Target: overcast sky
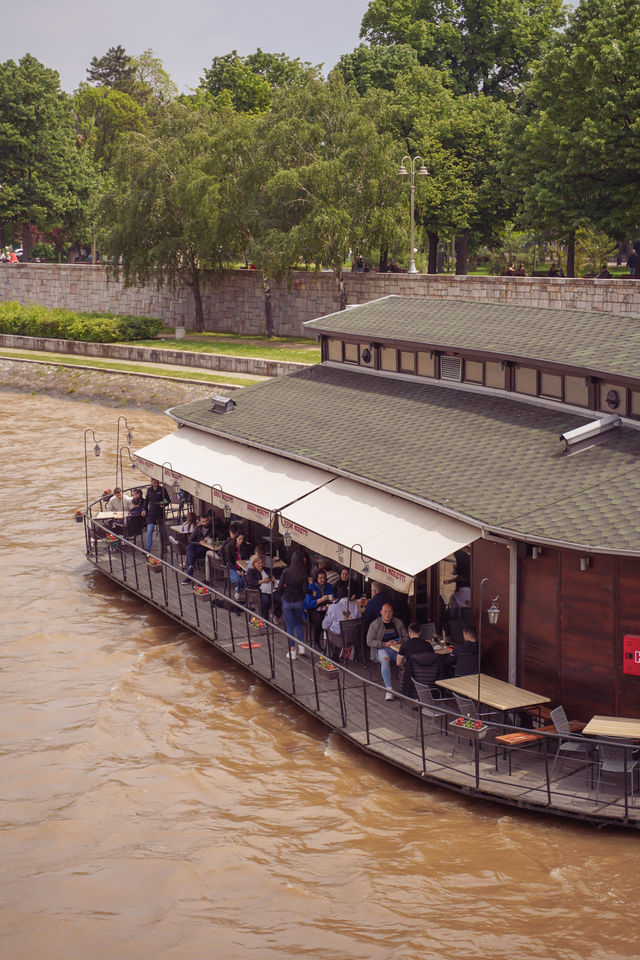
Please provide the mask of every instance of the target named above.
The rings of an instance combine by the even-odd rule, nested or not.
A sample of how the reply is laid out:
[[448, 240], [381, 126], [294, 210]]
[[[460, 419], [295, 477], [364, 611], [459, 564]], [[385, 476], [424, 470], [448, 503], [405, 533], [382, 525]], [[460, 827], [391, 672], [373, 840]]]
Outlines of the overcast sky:
[[181, 90], [197, 86], [204, 69], [214, 57], [235, 49], [243, 56], [261, 47], [266, 52], [282, 52], [313, 64], [324, 63], [327, 70], [345, 53], [357, 47], [360, 24], [368, 4], [367, 0], [318, 0], [311, 2], [288, 0], [174, 0], [107, 0], [103, 3], [80, 0], [15, 0], [2, 4], [0, 15], [0, 62], [19, 59], [28, 52], [59, 72], [63, 89], [72, 92], [86, 76], [86, 70], [92, 57], [103, 55], [109, 47], [121, 44], [130, 55], [137, 55], [150, 47]]

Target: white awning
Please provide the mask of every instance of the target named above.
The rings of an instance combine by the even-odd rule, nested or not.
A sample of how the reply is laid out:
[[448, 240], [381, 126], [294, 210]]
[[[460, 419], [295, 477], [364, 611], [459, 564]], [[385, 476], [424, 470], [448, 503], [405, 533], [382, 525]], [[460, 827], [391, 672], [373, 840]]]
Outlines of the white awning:
[[[351, 565], [354, 572], [361, 573], [366, 562], [369, 567], [368, 578], [377, 580], [405, 593], [413, 592], [413, 579], [416, 574], [480, 537], [480, 530], [466, 523], [350, 480], [337, 478], [282, 511], [280, 526], [282, 531], [289, 529], [295, 541], [306, 544], [312, 550], [348, 566], [351, 552]], [[364, 561], [358, 546], [349, 550], [355, 544], [361, 545]]]
[[233, 514], [268, 525], [273, 512], [307, 494], [333, 478], [332, 474], [297, 463], [291, 460], [187, 427], [183, 427], [137, 451], [135, 455], [141, 469], [149, 476], [161, 480], [163, 463], [165, 486], [177, 481], [179, 486], [195, 496], [220, 507], [228, 503]]

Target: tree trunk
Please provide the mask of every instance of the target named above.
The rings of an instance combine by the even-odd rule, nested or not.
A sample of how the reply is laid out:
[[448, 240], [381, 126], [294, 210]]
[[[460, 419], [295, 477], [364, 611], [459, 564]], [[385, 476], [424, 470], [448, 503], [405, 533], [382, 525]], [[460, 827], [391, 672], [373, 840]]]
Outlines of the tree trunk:
[[263, 271], [262, 276], [262, 281], [264, 296], [264, 304], [266, 328], [266, 336], [271, 337], [275, 336], [275, 332], [273, 322], [273, 314], [270, 283], [267, 275]]
[[348, 299], [348, 295], [345, 287], [343, 271], [341, 270], [336, 273], [336, 277], [338, 284], [339, 293], [340, 301], [340, 306], [339, 308], [341, 311], [346, 309]]
[[575, 278], [575, 230], [571, 230], [568, 236], [567, 245], [567, 255], [566, 274], [568, 278]]
[[428, 264], [427, 274], [437, 274], [437, 256], [439, 237], [437, 231], [427, 231], [428, 241], [429, 245]]
[[467, 275], [468, 270], [467, 263], [469, 240], [469, 230], [464, 230], [461, 236], [456, 236], [455, 246], [456, 250], [456, 275]]
[[28, 262], [30, 257], [30, 253], [32, 245], [31, 238], [31, 229], [28, 224], [24, 224], [22, 230], [22, 247], [23, 249], [22, 262]]
[[379, 273], [386, 273], [388, 264], [388, 248], [380, 249], [379, 264]]
[[78, 243], [72, 243], [69, 249], [66, 260], [67, 263], [71, 263], [75, 262], [76, 257], [78, 257], [80, 252], [80, 248]]
[[204, 332], [204, 317], [203, 312], [199, 270], [196, 269], [192, 272], [189, 283], [193, 293], [195, 302], [195, 330], [198, 332]]

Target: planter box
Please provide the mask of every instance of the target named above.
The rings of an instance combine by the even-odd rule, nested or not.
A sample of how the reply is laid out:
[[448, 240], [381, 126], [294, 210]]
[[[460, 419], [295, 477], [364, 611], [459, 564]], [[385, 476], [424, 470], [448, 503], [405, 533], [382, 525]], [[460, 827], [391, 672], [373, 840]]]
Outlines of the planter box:
[[154, 564], [147, 562], [147, 567], [151, 573], [160, 573], [162, 568], [162, 563]]
[[334, 677], [339, 675], [340, 671], [337, 666], [326, 665], [318, 663], [316, 667], [319, 672], [324, 675]]
[[194, 588], [194, 595], [197, 599], [205, 601], [210, 601], [212, 594], [208, 589], [206, 593], [202, 592], [197, 592]]
[[450, 728], [455, 734], [457, 736], [471, 740], [482, 740], [486, 735], [488, 727], [485, 723], [479, 728], [462, 726], [455, 723], [455, 721], [449, 724]]

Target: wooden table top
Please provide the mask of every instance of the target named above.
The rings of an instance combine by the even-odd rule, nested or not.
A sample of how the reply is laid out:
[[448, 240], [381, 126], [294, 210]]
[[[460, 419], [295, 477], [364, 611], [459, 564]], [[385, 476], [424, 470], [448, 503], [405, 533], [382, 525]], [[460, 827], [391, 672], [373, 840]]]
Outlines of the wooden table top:
[[[501, 711], [505, 711], [537, 705], [550, 702], [549, 698], [502, 681], [484, 674], [480, 674], [480, 702]], [[476, 700], [478, 693], [478, 674], [436, 681], [437, 685], [469, 699]]]
[[101, 511], [95, 515], [94, 519], [101, 520], [114, 519], [126, 515], [126, 511], [124, 512], [106, 511]]
[[588, 735], [616, 738], [640, 739], [640, 719], [636, 718], [629, 718], [595, 715], [584, 728], [582, 733]]

